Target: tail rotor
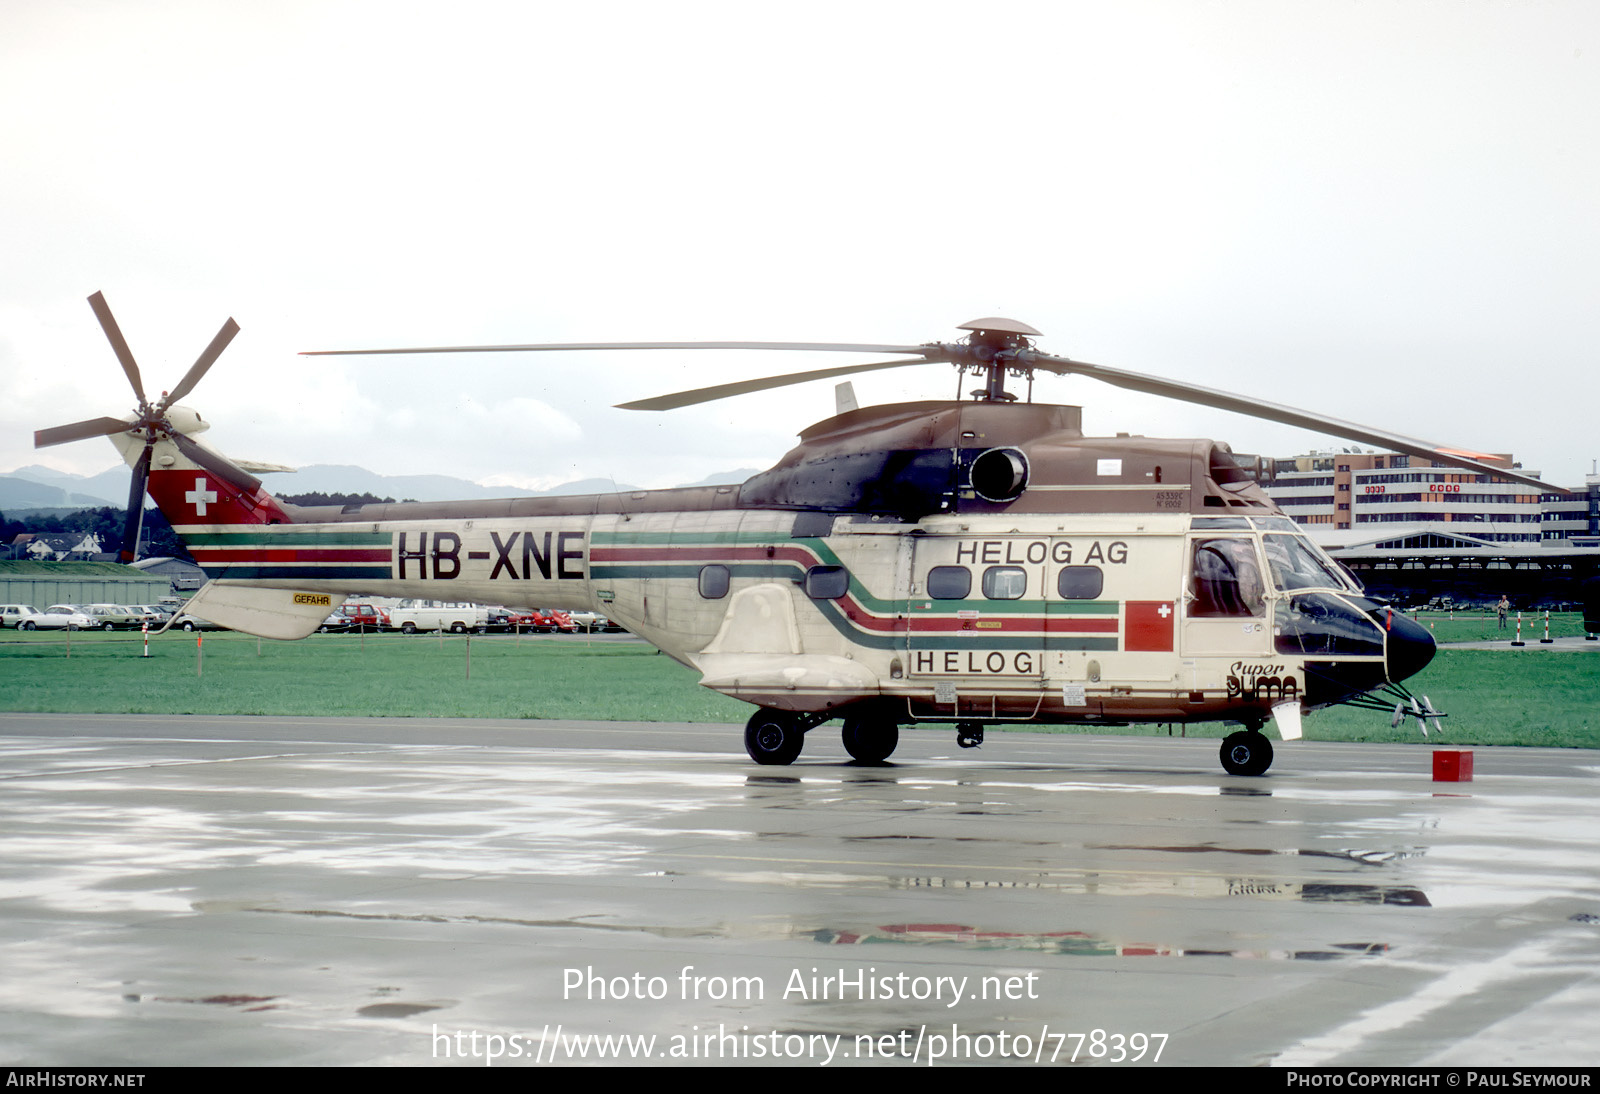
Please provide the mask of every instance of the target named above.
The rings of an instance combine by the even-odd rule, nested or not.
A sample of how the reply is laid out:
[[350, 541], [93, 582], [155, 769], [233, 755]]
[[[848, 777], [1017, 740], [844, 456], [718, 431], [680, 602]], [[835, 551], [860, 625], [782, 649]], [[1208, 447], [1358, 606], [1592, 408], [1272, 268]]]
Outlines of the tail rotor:
[[128, 564], [135, 560], [154, 445], [161, 440], [171, 440], [185, 457], [249, 493], [261, 486], [258, 478], [179, 431], [168, 418], [168, 410], [198, 384], [241, 328], [230, 317], [176, 386], [154, 404], [145, 395], [140, 369], [103, 295], [97, 291], [88, 300], [138, 400], [133, 419], [101, 417], [35, 431], [35, 448], [44, 448], [99, 436], [124, 434], [144, 440], [143, 450], [134, 461], [120, 560]]

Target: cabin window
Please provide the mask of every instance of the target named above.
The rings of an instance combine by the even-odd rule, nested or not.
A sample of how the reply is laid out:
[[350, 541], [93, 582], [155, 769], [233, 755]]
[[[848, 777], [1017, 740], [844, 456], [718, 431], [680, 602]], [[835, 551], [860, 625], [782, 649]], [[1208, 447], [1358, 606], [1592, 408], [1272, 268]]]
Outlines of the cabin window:
[[1018, 567], [997, 567], [988, 567], [983, 573], [982, 586], [984, 596], [989, 599], [1010, 600], [1021, 598], [1027, 590], [1026, 572]]
[[970, 570], [963, 566], [937, 566], [929, 570], [927, 577], [927, 593], [931, 599], [953, 600], [964, 599], [970, 594], [972, 582]]
[[1265, 587], [1254, 543], [1248, 539], [1214, 538], [1197, 540], [1193, 543], [1193, 600], [1188, 611], [1191, 617], [1250, 617], [1264, 614]]
[[847, 570], [841, 566], [815, 566], [808, 569], [803, 580], [804, 592], [813, 599], [838, 599], [844, 596], [848, 590], [849, 576]]
[[730, 572], [727, 567], [719, 564], [705, 565], [699, 570], [698, 586], [701, 597], [707, 599], [720, 599], [727, 595], [730, 587]]
[[1092, 600], [1100, 597], [1103, 590], [1103, 573], [1099, 566], [1064, 566], [1058, 574], [1058, 594], [1064, 599]]

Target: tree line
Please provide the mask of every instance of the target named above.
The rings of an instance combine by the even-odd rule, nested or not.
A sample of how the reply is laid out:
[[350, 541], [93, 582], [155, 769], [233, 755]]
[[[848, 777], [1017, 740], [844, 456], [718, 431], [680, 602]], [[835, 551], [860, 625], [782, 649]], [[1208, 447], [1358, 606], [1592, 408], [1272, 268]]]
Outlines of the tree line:
[[[125, 511], [115, 507], [95, 507], [81, 509], [59, 516], [36, 515], [21, 519], [10, 519], [0, 512], [0, 545], [8, 549], [19, 535], [95, 535], [105, 551], [114, 553], [120, 550], [124, 529]], [[144, 511], [139, 558], [174, 557], [190, 562], [194, 560], [159, 509], [151, 507]], [[308, 493], [282, 496], [280, 500], [298, 505], [314, 506], [395, 503], [392, 497], [381, 498], [370, 493]]]

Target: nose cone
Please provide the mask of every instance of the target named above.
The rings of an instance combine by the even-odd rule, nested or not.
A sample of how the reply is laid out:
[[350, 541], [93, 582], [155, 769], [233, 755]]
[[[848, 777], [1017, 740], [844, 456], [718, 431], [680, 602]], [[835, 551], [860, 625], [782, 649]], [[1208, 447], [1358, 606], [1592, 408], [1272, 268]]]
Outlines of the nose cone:
[[1398, 682], [1419, 673], [1435, 656], [1436, 644], [1430, 631], [1402, 614], [1378, 614], [1379, 622], [1385, 627], [1387, 677], [1392, 682]]

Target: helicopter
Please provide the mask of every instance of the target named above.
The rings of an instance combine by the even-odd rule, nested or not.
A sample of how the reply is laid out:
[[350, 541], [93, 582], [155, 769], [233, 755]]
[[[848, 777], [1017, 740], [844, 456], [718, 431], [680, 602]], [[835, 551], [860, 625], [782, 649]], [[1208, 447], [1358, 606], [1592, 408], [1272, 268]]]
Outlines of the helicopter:
[[[858, 763], [887, 762], [905, 726], [953, 724], [959, 746], [976, 747], [992, 726], [1233, 723], [1218, 753], [1228, 774], [1263, 775], [1273, 760], [1268, 721], [1285, 741], [1301, 738], [1303, 714], [1341, 704], [1414, 715], [1423, 731], [1443, 715], [1403, 685], [1434, 657], [1431, 633], [1375, 597], [1285, 516], [1220, 441], [1084, 435], [1080, 407], [1033, 402], [1035, 376], [1083, 375], [1120, 387], [1286, 423], [1551, 490], [1558, 489], [1467, 451], [1187, 383], [1073, 360], [1036, 349], [1037, 329], [995, 316], [961, 324], [962, 340], [916, 344], [753, 342], [580, 343], [310, 351], [310, 355], [621, 350], [833, 351], [893, 359], [733, 382], [621, 405], [656, 412], [793, 384], [909, 365], [945, 363], [981, 382], [966, 398], [860, 407], [841, 383], [839, 413], [804, 430], [788, 455], [741, 484], [503, 500], [299, 507], [271, 496], [257, 475], [287, 468], [232, 459], [194, 438], [210, 424], [180, 403], [240, 330], [231, 317], [169, 394], [148, 400], [134, 359], [101, 293], [89, 302], [139, 400], [132, 415], [96, 418], [36, 432], [36, 448], [107, 435], [133, 469], [123, 559], [130, 560], [147, 491], [210, 578], [186, 605], [188, 614], [264, 638], [304, 638], [349, 593], [599, 611], [699, 674], [702, 685], [756, 706], [743, 735], [747, 753], [758, 765], [790, 765], [810, 732], [837, 718], [845, 751]], [[1012, 379], [1027, 380], [1025, 398], [1007, 389]]]

